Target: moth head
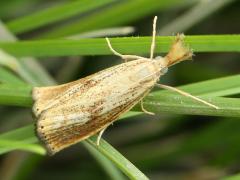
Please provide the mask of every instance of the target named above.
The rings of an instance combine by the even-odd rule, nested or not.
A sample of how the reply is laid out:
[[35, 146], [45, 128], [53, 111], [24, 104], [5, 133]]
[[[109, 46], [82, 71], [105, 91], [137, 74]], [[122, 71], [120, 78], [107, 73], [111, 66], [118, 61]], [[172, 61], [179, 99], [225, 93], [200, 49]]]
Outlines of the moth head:
[[191, 49], [187, 46], [185, 45], [184, 40], [184, 34], [177, 34], [176, 38], [171, 47], [168, 53], [164, 58], [164, 60], [167, 66], [168, 67], [185, 60], [192, 59], [193, 53]]

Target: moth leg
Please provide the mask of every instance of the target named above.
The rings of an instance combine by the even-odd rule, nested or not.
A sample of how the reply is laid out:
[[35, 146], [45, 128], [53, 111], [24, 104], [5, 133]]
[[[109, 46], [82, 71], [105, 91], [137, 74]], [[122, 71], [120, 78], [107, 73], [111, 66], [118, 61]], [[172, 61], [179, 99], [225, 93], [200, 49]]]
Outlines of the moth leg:
[[100, 131], [98, 136], [97, 139], [96, 143], [98, 147], [100, 145], [100, 141], [102, 136], [104, 132], [107, 128], [108, 127], [105, 128]]
[[148, 111], [144, 108], [143, 104], [143, 100], [140, 101], [141, 110], [145, 113], [151, 115], [155, 115], [155, 113]]
[[206, 105], [207, 105], [216, 109], [219, 109], [219, 107], [210, 103], [199, 98], [188, 93], [173, 87], [161, 84], [156, 83], [158, 84], [155, 85], [164, 89], [173, 91], [178, 93], [184, 96], [190, 97], [191, 98]]
[[111, 44], [109, 39], [107, 37], [106, 39], [107, 43], [109, 47], [109, 48], [112, 52], [114, 54], [117, 56], [121, 57], [125, 62], [132, 60], [141, 59], [145, 59], [145, 58], [140, 56], [134, 55], [124, 55], [119, 53], [115, 50], [113, 48]]

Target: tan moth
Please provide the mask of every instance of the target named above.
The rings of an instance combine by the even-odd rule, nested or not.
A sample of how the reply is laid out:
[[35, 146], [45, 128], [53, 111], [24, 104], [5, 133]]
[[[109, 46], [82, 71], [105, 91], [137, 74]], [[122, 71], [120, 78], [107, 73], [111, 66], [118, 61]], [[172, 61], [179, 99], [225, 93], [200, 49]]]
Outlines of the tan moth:
[[184, 36], [178, 34], [168, 54], [164, 57], [159, 57], [153, 58], [154, 48], [155, 50], [156, 22], [157, 18], [155, 16], [153, 26], [153, 35], [151, 49], [149, 58], [133, 55], [123, 55], [115, 51], [112, 47], [108, 38], [106, 38], [108, 46], [113, 53], [127, 62], [112, 67], [73, 82], [61, 85], [48, 87], [33, 87], [32, 96], [34, 101], [33, 112], [37, 120], [36, 125], [36, 131], [39, 138], [44, 144], [49, 154], [53, 154], [69, 146], [85, 139], [99, 132], [99, 136], [97, 144], [99, 144], [100, 138], [104, 130], [118, 118], [119, 116], [128, 111], [135, 105], [140, 102], [143, 111], [147, 113], [154, 114], [143, 109], [142, 100], [150, 91], [156, 85], [166, 89], [173, 90], [179, 93], [192, 98], [214, 108], [218, 107], [191, 95], [187, 93], [171, 87], [157, 83], [161, 75], [166, 72], [168, 67], [181, 61], [192, 58], [192, 51], [184, 45], [183, 40]]

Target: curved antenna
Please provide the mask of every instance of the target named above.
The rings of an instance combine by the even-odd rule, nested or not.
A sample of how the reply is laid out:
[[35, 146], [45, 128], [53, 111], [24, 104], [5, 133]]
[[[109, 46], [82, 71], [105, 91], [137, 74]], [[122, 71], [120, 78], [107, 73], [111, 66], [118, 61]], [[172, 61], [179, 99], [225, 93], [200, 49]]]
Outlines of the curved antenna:
[[156, 40], [156, 28], [157, 16], [155, 16], [153, 22], [153, 27], [152, 40], [150, 52], [150, 59], [153, 59], [154, 52], [156, 44], [155, 40], [156, 42], [155, 38]]

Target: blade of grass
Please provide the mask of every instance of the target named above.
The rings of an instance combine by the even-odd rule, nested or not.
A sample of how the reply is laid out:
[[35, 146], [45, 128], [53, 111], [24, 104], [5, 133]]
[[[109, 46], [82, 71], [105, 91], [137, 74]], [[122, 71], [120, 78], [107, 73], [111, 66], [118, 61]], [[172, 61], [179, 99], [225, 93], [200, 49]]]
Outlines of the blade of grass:
[[1, 134], [0, 135], [0, 139], [16, 140], [23, 141], [27, 143], [27, 142], [29, 143], [33, 143], [38, 142], [38, 140], [34, 133], [34, 125], [30, 125], [20, 128]]
[[36, 153], [42, 155], [46, 154], [46, 152], [44, 148], [36, 144], [32, 144], [16, 141], [10, 140], [6, 140], [0, 139], [0, 154], [4, 153], [5, 152], [11, 150], [9, 149], [16, 150], [22, 150], [31, 152]]
[[192, 4], [196, 2], [195, 0], [189, 1], [191, 0], [184, 0], [180, 1], [176, 0], [161, 1], [157, 0], [132, 0], [130, 1], [122, 1], [109, 7], [91, 14], [91, 15], [87, 16], [74, 23], [67, 26], [58, 27], [39, 36], [39, 37], [44, 38], [54, 38], [66, 36], [78, 33], [109, 27], [123, 25], [134, 21], [135, 20], [145, 17], [148, 15], [158, 12], [165, 9], [184, 6], [185, 7]]
[[[200, 97], [203, 99], [221, 108], [217, 110], [211, 107], [201, 104], [198, 102], [196, 102], [189, 98], [178, 95], [161, 95], [154, 93], [154, 95], [147, 97], [144, 102], [144, 107], [148, 109], [148, 111], [153, 112], [157, 114], [167, 113], [178, 114], [199, 115], [217, 116], [236, 117], [240, 117], [240, 99], [236, 98], [226, 98], [218, 97], [210, 98], [206, 98]], [[135, 110], [140, 110], [139, 106], [138, 108], [134, 109]]]
[[6, 67], [11, 70], [17, 74], [25, 81], [31, 83], [35, 85], [38, 85], [38, 82], [31, 76], [29, 76], [29, 72], [25, 70], [27, 69], [26, 68], [22, 63], [22, 61], [20, 61], [16, 58], [13, 56], [12, 56], [4, 51], [0, 49], [0, 65], [4, 67]]
[[[17, 59], [17, 62], [19, 66], [19, 71], [21, 74], [21, 75], [25, 77], [25, 80], [34, 85], [43, 85], [41, 84], [49, 85], [54, 83], [52, 82], [54, 82], [52, 78], [42, 67], [34, 58], [29, 57], [27, 58]], [[0, 32], [1, 30], [0, 36], [0, 40], [3, 41], [7, 41], [12, 42], [17, 41], [17, 38], [10, 32], [8, 30], [2, 22], [0, 20]]]
[[[101, 38], [97, 38], [93, 39], [69, 40], [44, 40], [34, 41], [8, 42], [0, 42], [0, 48], [17, 57], [28, 56], [56, 56], [79, 55], [103, 55], [112, 54], [108, 47], [105, 39]], [[203, 35], [201, 36], [186, 36], [185, 41], [195, 52], [240, 52], [240, 35]], [[114, 49], [123, 54], [138, 54], [149, 53], [149, 49], [151, 41], [151, 37], [134, 37], [129, 38], [111, 38], [110, 40]], [[157, 46], [156, 52], [168, 52], [170, 46], [174, 38], [175, 37], [168, 36], [164, 37], [157, 37]]]
[[[32, 144], [38, 142], [38, 140], [34, 133], [34, 127], [33, 125], [29, 125], [24, 127], [10, 131], [0, 135], [0, 143], [1, 145], [1, 142], [5, 143], [4, 142], [8, 141], [7, 145], [6, 142], [3, 147], [0, 145], [0, 155], [1, 154], [14, 150], [18, 149], [25, 150], [27, 150], [31, 152], [35, 152], [37, 153], [39, 149], [42, 155], [43, 154], [43, 149], [40, 145], [34, 144]], [[24, 149], [24, 145], [28, 145]], [[13, 142], [12, 146], [11, 143], [11, 142]], [[37, 149], [37, 152], [34, 150]], [[35, 146], [30, 146], [33, 145]], [[40, 150], [41, 148], [42, 150]]]
[[120, 171], [113, 166], [112, 165], [109, 160], [98, 151], [89, 144], [87, 143], [83, 143], [83, 144], [88, 147], [87, 148], [92, 155], [93, 156], [94, 156], [97, 161], [100, 162], [101, 166], [109, 176], [111, 180], [112, 179], [117, 180], [122, 180], [127, 179], [123, 176], [124, 175], [120, 173]]
[[7, 23], [6, 24], [10, 31], [16, 34], [17, 34], [29, 31], [40, 27], [46, 25], [63, 20], [69, 18], [78, 14], [82, 14], [97, 8], [103, 6], [112, 2], [114, 2], [114, 0], [80, 0], [82, 1], [77, 1], [69, 2], [56, 6], [36, 12], [33, 14], [18, 18]]
[[2, 67], [0, 67], [0, 82], [1, 84], [5, 83], [9, 83], [17, 85], [23, 85], [26, 83], [24, 82], [15, 75], [9, 71], [5, 69]]
[[22, 86], [13, 84], [0, 84], [0, 104], [11, 105], [16, 105], [24, 107], [28, 107], [32, 105], [31, 91], [32, 87], [27, 85]]
[[[231, 75], [233, 76], [228, 76], [220, 78], [213, 79], [195, 83], [185, 85], [178, 87], [180, 89], [187, 92], [190, 92], [195, 95], [201, 95], [206, 97], [221, 96], [225, 96], [239, 94], [240, 92], [240, 75]], [[164, 90], [160, 92], [162, 95], [167, 94], [176, 94], [173, 92], [171, 92]]]
[[112, 161], [115, 162], [116, 166], [120, 168], [130, 179], [139, 179], [143, 180], [144, 179], [148, 179], [143, 173], [136, 168], [136, 167], [117, 151], [105, 141], [102, 139], [99, 147], [96, 144], [97, 136], [93, 136], [86, 140], [89, 144], [90, 144], [94, 146], [96, 148]]

